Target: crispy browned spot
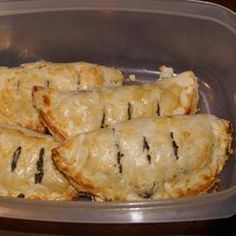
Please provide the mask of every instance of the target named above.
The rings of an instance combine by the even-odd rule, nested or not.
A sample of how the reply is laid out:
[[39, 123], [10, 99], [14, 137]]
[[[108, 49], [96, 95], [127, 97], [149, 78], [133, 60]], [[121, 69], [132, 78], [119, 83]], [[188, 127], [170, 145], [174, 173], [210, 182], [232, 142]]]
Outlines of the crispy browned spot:
[[189, 108], [185, 109], [185, 113], [188, 115], [192, 113], [192, 111], [191, 107], [187, 107]]
[[93, 183], [92, 185], [90, 181], [85, 178], [79, 173], [77, 173], [76, 176], [71, 178], [71, 179], [84, 189], [89, 190], [87, 191], [93, 195], [96, 195], [97, 189], [95, 185], [94, 187]]
[[50, 106], [50, 98], [46, 95], [42, 95], [43, 101], [46, 106]]
[[207, 181], [210, 179], [210, 176], [206, 175], [203, 175], [202, 178]]
[[90, 181], [83, 177], [84, 176], [79, 173], [76, 173], [75, 176], [71, 176], [70, 174], [71, 168], [66, 165], [63, 161], [63, 158], [57, 150], [58, 149], [53, 149], [52, 152], [52, 159], [54, 163], [60, 172], [61, 172], [69, 179], [74, 183], [73, 186], [74, 187], [75, 187], [77, 191], [81, 191], [81, 189], [86, 190], [86, 192], [96, 196], [97, 189], [96, 188]]
[[44, 89], [44, 87], [38, 86], [34, 86], [33, 89], [33, 93]]
[[218, 180], [218, 177], [217, 179], [213, 185], [209, 188], [207, 192], [209, 193], [215, 191], [220, 191], [221, 186]]
[[184, 132], [183, 133], [184, 138], [185, 137], [189, 137], [190, 136], [190, 132], [186, 131]]
[[193, 190], [191, 189], [188, 194], [188, 195], [185, 196], [191, 195], [195, 195], [206, 192], [214, 185], [216, 180], [218, 179], [216, 178], [214, 178], [212, 179], [207, 183], [206, 184], [201, 186], [197, 189]]
[[195, 189], [190, 188], [186, 188], [188, 189], [184, 191], [180, 189], [177, 189], [177, 193], [178, 197], [191, 196], [197, 195], [201, 193], [202, 193], [206, 192], [205, 193], [210, 189], [212, 188], [217, 180], [217, 176], [214, 176], [210, 177], [209, 175], [207, 183], [204, 184], [199, 186], [199, 187]]
[[40, 132], [40, 133], [44, 133], [45, 130], [42, 124], [40, 124], [35, 127], [35, 125], [29, 123], [24, 125], [23, 126], [23, 127], [29, 129]]
[[39, 110], [38, 113], [39, 113], [39, 117], [42, 122], [44, 126], [46, 126], [50, 132], [52, 134], [56, 137], [62, 142], [63, 142], [67, 139], [67, 135], [61, 131], [60, 131], [53, 125], [51, 121], [52, 119], [50, 112], [48, 112], [46, 113], [41, 110]]

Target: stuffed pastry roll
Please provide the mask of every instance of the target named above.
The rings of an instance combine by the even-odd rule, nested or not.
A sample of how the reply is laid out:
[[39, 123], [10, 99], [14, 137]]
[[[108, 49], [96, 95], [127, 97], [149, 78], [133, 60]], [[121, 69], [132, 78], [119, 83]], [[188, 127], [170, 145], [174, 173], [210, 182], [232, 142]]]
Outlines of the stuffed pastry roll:
[[116, 69], [98, 65], [83, 62], [69, 63], [53, 63], [41, 61], [40, 62], [24, 64], [19, 67], [14, 68], [0, 67], [0, 124], [18, 125], [38, 131], [43, 133], [44, 129], [38, 118], [36, 111], [32, 105], [32, 86], [40, 86], [52, 88], [58, 90], [69, 90], [84, 89], [103, 86], [115, 86], [122, 85], [123, 79], [122, 73]]
[[51, 150], [59, 144], [54, 141], [52, 137], [50, 136], [39, 134], [26, 129], [17, 129], [12, 127], [0, 126], [0, 196], [8, 196], [33, 199], [50, 200], [71, 200], [76, 196], [76, 192], [73, 187], [71, 187], [66, 178], [55, 168], [51, 158]]
[[227, 159], [230, 153], [231, 135], [231, 129], [228, 121], [216, 117], [208, 114], [199, 114], [168, 117], [134, 119], [123, 123], [117, 124], [112, 128], [107, 128], [87, 133], [81, 134], [75, 137], [53, 150], [53, 159], [56, 166], [73, 184], [77, 189], [83, 189], [100, 199], [107, 200], [117, 201], [171, 198], [193, 195], [208, 191], [213, 186]]
[[84, 91], [62, 92], [47, 88], [34, 87], [33, 94], [33, 103], [38, 111], [40, 119], [42, 122], [56, 138], [62, 141], [81, 133], [95, 130], [99, 128], [110, 127], [119, 122], [129, 120], [133, 118], [146, 117], [168, 116], [178, 114], [190, 114], [196, 111], [198, 100], [198, 85], [195, 75], [189, 71], [168, 79], [161, 79], [154, 83], [140, 85], [136, 85], [108, 88], [102, 88], [89, 91]]

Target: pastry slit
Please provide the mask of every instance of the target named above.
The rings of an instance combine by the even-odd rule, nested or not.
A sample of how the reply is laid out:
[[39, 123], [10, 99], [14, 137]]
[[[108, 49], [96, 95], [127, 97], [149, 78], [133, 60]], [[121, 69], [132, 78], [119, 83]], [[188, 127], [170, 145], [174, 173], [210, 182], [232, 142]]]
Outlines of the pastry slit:
[[105, 128], [105, 121], [106, 117], [105, 110], [104, 110], [103, 114], [100, 128]]
[[128, 116], [128, 120], [131, 120], [132, 118], [132, 111], [133, 107], [132, 107], [131, 103], [128, 103], [128, 111], [127, 109]]
[[160, 105], [158, 100], [157, 103], [157, 108], [156, 112], [157, 116], [160, 116]]
[[41, 183], [43, 178], [44, 172], [43, 168], [43, 164], [44, 160], [43, 161], [45, 150], [44, 148], [41, 148], [39, 154], [39, 158], [36, 163], [37, 170], [35, 174], [35, 184]]
[[116, 151], [117, 152], [116, 157], [119, 170], [119, 173], [122, 174], [123, 170], [123, 168], [121, 163], [121, 159], [124, 155], [125, 154], [121, 153], [120, 146], [115, 137], [115, 128], [112, 128], [112, 129], [114, 140]]
[[150, 165], [151, 163], [151, 155], [149, 154], [150, 146], [149, 145], [146, 137], [143, 137], [143, 151], [147, 150], [147, 159], [149, 163]]
[[172, 145], [176, 159], [177, 161], [179, 159], [178, 152], [179, 147], [176, 142], [174, 138], [174, 135], [172, 131], [170, 134], [172, 141]]
[[17, 163], [19, 159], [21, 153], [21, 149], [22, 149], [20, 145], [14, 152], [13, 155], [11, 166], [11, 170], [13, 173], [16, 168], [17, 166]]

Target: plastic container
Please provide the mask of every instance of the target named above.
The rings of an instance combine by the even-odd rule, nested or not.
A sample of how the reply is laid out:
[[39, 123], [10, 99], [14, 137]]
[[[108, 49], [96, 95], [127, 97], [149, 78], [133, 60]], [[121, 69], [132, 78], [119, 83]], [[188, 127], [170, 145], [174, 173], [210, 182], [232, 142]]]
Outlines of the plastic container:
[[[69, 61], [84, 60], [118, 66], [128, 73], [136, 73], [138, 80], [153, 80], [156, 76], [157, 66], [164, 64], [173, 66], [179, 72], [188, 69], [194, 70], [199, 79], [201, 95], [200, 107], [202, 111], [210, 112], [221, 117], [229, 119], [235, 124], [236, 117], [236, 17], [234, 13], [222, 7], [216, 5], [194, 1], [175, 1], [171, 0], [159, 1], [151, 1], [101, 0], [97, 1], [89, 0], [63, 1], [42, 0], [38, 1], [18, 1], [0, 2], [0, 64], [11, 66], [24, 62], [42, 59], [53, 61]], [[220, 191], [199, 196], [157, 201], [135, 202], [51, 202], [8, 198], [0, 197], [0, 216], [12, 218], [49, 221], [104, 223], [165, 222], [196, 220], [229, 217], [236, 213], [236, 160], [233, 155], [225, 167], [221, 176]], [[236, 146], [234, 142], [234, 151]]]

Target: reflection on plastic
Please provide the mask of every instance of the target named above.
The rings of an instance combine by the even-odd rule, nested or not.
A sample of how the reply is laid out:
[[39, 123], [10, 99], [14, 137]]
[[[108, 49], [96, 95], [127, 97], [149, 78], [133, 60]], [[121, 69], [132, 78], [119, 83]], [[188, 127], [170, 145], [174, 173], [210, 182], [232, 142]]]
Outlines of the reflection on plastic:
[[8, 49], [11, 45], [11, 28], [8, 26], [4, 24], [2, 25], [0, 25], [0, 36], [1, 34], [0, 41], [0, 51], [3, 51]]
[[133, 210], [135, 211], [130, 211], [129, 215], [130, 213], [130, 218], [132, 222], [142, 222], [143, 220], [143, 213], [137, 210]]
[[208, 83], [204, 82], [202, 82], [205, 87], [209, 89], [211, 89], [210, 85]]
[[0, 215], [3, 216], [8, 215], [9, 211], [9, 209], [4, 207], [0, 207]]
[[205, 94], [201, 91], [199, 91], [200, 95], [202, 99], [202, 103], [203, 102], [205, 106], [205, 110], [203, 111], [202, 109], [201, 112], [212, 113], [210, 107], [208, 100]]

